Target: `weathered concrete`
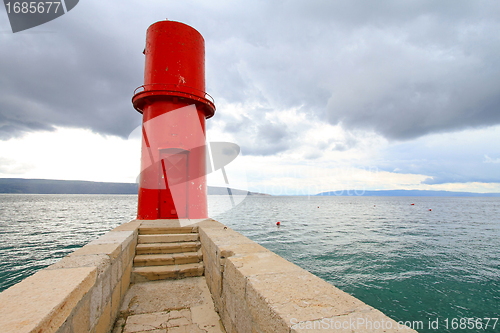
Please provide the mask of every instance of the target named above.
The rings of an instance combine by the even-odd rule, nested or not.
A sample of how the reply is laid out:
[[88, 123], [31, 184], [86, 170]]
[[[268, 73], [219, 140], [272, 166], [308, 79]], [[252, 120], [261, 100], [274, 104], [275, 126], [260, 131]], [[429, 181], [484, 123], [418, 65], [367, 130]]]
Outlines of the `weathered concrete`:
[[154, 243], [138, 244], [136, 248], [136, 254], [153, 254], [158, 253], [156, 254], [164, 253], [162, 254], [171, 253], [192, 252], [196, 252], [201, 245], [199, 241], [193, 242], [186, 242], [164, 243]]
[[201, 332], [220, 333], [224, 332], [220, 319], [215, 311], [210, 292], [203, 277], [196, 277], [179, 280], [168, 280], [133, 284], [126, 295], [117, 321], [114, 328], [113, 333], [162, 332]]
[[136, 255], [134, 259], [134, 266], [139, 267], [139, 266], [156, 265], [172, 265], [177, 264], [196, 263], [202, 261], [202, 253], [200, 249], [196, 252], [179, 253], [167, 254], [156, 254], [140, 255]]
[[154, 266], [134, 267], [133, 269], [132, 282], [134, 283], [152, 281], [156, 280], [171, 279], [180, 279], [185, 277], [202, 276], [204, 269], [203, 263], [191, 263], [187, 264], [178, 265], [158, 266]]
[[[193, 224], [201, 222], [207, 219], [178, 219], [172, 220], [174, 219], [159, 219], [157, 220], [143, 220], [143, 223], [141, 225], [141, 229], [145, 229], [150, 226], [155, 228], [160, 227], [165, 227], [170, 229], [173, 228], [179, 228], [179, 233], [186, 233], [189, 228], [195, 228], [193, 232], [197, 232], [197, 227]], [[175, 233], [170, 230], [168, 231], [171, 233]]]
[[164, 243], [185, 242], [198, 241], [199, 238], [197, 233], [193, 233], [183, 234], [178, 233], [176, 234], [164, 234], [160, 235], [156, 234], [150, 235], [152, 234], [146, 235], [139, 235], [138, 244], [152, 243]]
[[[187, 277], [202, 276], [204, 272], [202, 258], [201, 245], [197, 227], [181, 227], [178, 220], [176, 225], [171, 220], [165, 221], [159, 220], [153, 224], [148, 222], [146, 226], [141, 225], [138, 229], [139, 233], [131, 279], [132, 283], [169, 279], [179, 279]], [[188, 233], [178, 233], [182, 230]]]
[[0, 294], [0, 326], [2, 332], [14, 332], [53, 331], [61, 326], [74, 308], [86, 293], [90, 291], [96, 280], [97, 272], [96, 267], [82, 267], [80, 268], [70, 268], [62, 270], [43, 270], [8, 289]]

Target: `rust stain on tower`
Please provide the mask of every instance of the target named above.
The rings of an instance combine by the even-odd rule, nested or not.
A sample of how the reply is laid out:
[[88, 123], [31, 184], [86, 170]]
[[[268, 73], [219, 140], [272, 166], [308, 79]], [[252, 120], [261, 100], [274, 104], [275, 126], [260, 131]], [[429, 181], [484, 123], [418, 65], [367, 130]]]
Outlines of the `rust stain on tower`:
[[132, 100], [135, 109], [143, 114], [142, 135], [141, 168], [139, 184], [138, 211], [138, 219], [171, 219], [184, 218], [195, 219], [208, 217], [206, 191], [205, 120], [214, 115], [215, 107], [213, 100], [205, 91], [205, 59], [204, 40], [200, 33], [193, 28], [182, 23], [167, 20], [154, 23], [148, 28], [146, 37], [144, 85], [137, 88]]

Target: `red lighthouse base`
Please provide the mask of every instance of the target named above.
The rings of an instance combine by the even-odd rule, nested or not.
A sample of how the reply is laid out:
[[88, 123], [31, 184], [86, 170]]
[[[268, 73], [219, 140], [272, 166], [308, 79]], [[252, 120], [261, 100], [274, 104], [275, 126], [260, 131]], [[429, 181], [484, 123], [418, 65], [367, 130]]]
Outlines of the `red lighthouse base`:
[[185, 106], [169, 101], [160, 101], [145, 107], [143, 119], [142, 162], [143, 169], [140, 176], [139, 188], [138, 219], [206, 218], [208, 216], [206, 196], [205, 161], [205, 116], [203, 110], [198, 110], [194, 104]]

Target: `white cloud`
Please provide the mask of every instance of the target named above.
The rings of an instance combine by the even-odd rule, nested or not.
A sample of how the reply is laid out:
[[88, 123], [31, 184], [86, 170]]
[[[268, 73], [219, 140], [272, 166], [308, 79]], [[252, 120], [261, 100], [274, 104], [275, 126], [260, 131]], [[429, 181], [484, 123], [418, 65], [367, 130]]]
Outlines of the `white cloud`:
[[[21, 138], [12, 139], [5, 141], [0, 141], [1, 160], [0, 177], [7, 177], [55, 179], [70, 180], [81, 180], [115, 182], [134, 182], [140, 171], [140, 140], [126, 140], [113, 136], [105, 136], [81, 129], [58, 128], [52, 132], [37, 132], [27, 134]], [[12, 165], [29, 166], [22, 169], [13, 170]], [[11, 162], [5, 164], [5, 160]]]
[[500, 163], [500, 158], [498, 158], [494, 159], [488, 156], [489, 155], [484, 155], [485, 161], [484, 159], [483, 163], [492, 163], [496, 164]]

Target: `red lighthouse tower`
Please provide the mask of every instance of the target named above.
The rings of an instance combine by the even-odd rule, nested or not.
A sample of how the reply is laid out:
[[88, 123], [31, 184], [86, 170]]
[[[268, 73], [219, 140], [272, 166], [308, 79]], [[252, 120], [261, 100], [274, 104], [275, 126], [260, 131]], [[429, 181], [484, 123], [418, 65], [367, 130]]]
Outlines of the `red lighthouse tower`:
[[200, 33], [190, 26], [177, 22], [167, 20], [154, 23], [148, 28], [146, 37], [144, 86], [137, 88], [132, 100], [135, 109], [143, 114], [141, 164], [138, 204], [138, 219], [170, 219], [185, 218], [194, 219], [207, 218], [205, 138], [205, 119], [212, 117], [215, 111], [213, 100], [205, 91], [204, 40]]

